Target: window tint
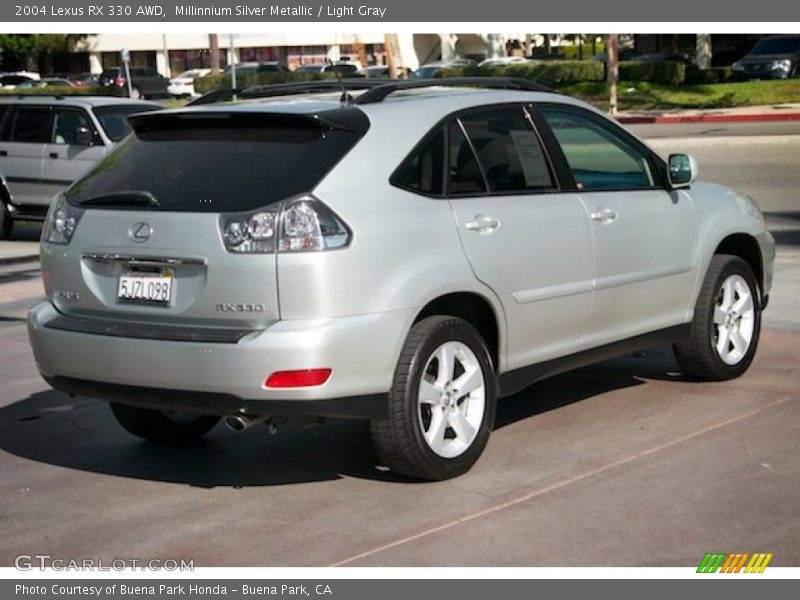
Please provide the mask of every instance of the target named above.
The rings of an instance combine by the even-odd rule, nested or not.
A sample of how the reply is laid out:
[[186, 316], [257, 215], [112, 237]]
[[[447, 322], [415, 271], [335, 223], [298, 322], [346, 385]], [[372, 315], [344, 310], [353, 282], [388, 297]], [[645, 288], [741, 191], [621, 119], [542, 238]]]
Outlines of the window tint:
[[543, 149], [536, 134], [531, 127], [520, 107], [488, 110], [463, 117], [461, 121], [477, 153], [478, 160], [488, 183], [490, 192], [526, 192], [553, 188], [553, 183]]
[[152, 210], [187, 212], [234, 212], [252, 210], [312, 190], [328, 172], [360, 139], [359, 134], [349, 131], [326, 128], [308, 117], [231, 114], [219, 119], [168, 117], [156, 117], [144, 120], [138, 131], [129, 136], [86, 175], [66, 191], [67, 200], [74, 205], [96, 198], [126, 191], [138, 191], [150, 193], [159, 203]]
[[448, 167], [449, 175], [448, 193], [453, 194], [485, 193], [486, 189], [484, 179], [475, 155], [469, 143], [457, 122], [449, 124], [449, 163]]
[[49, 142], [57, 144], [76, 144], [76, 130], [82, 126], [92, 131], [94, 130], [88, 117], [85, 112], [79, 109], [69, 108], [56, 108], [54, 114], [52, 132]]
[[647, 157], [638, 149], [613, 130], [611, 125], [574, 110], [558, 108], [545, 107], [540, 108], [540, 112], [551, 128], [561, 147], [571, 170], [577, 186], [581, 190], [628, 189], [652, 188], [655, 184]]
[[9, 112], [10, 105], [0, 104], [0, 139], [5, 140], [5, 132], [7, 128], [5, 125], [6, 115], [11, 113]]
[[398, 169], [393, 179], [395, 185], [430, 195], [441, 195], [443, 190], [444, 129], [440, 127], [438, 131], [420, 147], [414, 151]]
[[38, 143], [48, 143], [50, 135], [50, 108], [45, 106], [30, 107], [18, 106], [15, 112], [13, 125], [11, 133], [11, 141], [17, 142]]

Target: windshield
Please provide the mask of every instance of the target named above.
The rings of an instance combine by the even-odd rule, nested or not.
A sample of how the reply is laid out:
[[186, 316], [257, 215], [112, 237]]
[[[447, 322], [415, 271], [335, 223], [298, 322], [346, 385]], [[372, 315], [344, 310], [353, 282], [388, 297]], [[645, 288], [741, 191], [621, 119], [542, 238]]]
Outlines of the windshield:
[[116, 143], [122, 140], [131, 132], [131, 128], [127, 121], [127, 119], [130, 115], [143, 112], [147, 112], [160, 109], [162, 107], [155, 105], [120, 105], [118, 106], [112, 106], [98, 107], [94, 108], [94, 112], [104, 131], [109, 139]]
[[755, 47], [751, 50], [750, 55], [790, 54], [796, 53], [800, 52], [800, 37], [795, 38], [783, 38], [763, 39], [757, 43]]
[[148, 210], [186, 212], [237, 212], [255, 209], [312, 190], [331, 168], [353, 147], [360, 137], [356, 132], [329, 129], [313, 119], [292, 115], [227, 115], [216, 113], [212, 117], [163, 117], [143, 120], [142, 125], [91, 171], [66, 191], [67, 200], [74, 205], [124, 193], [155, 198]]

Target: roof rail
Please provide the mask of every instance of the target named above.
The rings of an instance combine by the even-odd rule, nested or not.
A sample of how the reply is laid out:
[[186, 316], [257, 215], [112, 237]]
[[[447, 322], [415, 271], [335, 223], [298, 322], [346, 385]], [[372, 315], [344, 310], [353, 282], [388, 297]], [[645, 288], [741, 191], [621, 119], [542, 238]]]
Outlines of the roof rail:
[[258, 85], [242, 89], [225, 89], [212, 91], [189, 103], [192, 106], [232, 100], [234, 96], [244, 99], [260, 98], [299, 94], [307, 94], [346, 90], [369, 90], [384, 85], [386, 81], [363, 79], [342, 79], [341, 83], [335, 79], [327, 80], [321, 80]]
[[366, 92], [355, 99], [354, 104], [364, 104], [380, 102], [395, 91], [440, 86], [469, 86], [523, 91], [554, 92], [551, 88], [533, 81], [520, 78], [506, 77], [456, 77], [452, 78], [435, 78], [415, 80], [391, 80], [375, 87]]

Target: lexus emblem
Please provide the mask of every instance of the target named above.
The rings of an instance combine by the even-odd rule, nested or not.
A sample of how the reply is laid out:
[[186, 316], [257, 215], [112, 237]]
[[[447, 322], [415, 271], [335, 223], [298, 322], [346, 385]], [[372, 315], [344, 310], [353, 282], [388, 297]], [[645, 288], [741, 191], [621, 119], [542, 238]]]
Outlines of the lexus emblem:
[[152, 233], [152, 229], [150, 225], [144, 222], [137, 222], [130, 227], [128, 233], [130, 239], [134, 242], [144, 242], [150, 239]]

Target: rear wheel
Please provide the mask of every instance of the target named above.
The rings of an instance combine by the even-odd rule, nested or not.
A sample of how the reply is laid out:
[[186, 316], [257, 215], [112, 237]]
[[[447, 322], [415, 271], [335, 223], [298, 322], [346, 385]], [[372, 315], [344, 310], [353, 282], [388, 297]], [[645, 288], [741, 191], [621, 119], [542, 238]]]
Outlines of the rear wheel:
[[494, 420], [496, 403], [496, 383], [491, 359], [485, 343], [478, 332], [467, 321], [447, 316], [434, 316], [421, 321], [412, 328], [403, 348], [389, 396], [389, 417], [371, 422], [371, 432], [374, 446], [383, 464], [398, 474], [425, 480], [441, 480], [463, 474], [476, 462], [487, 443]]
[[113, 402], [109, 404], [115, 417], [122, 427], [134, 435], [152, 441], [167, 443], [183, 443], [198, 439], [211, 430], [221, 418], [217, 416], [197, 415], [175, 411], [161, 411], [141, 408]]
[[757, 282], [751, 266], [739, 257], [727, 255], [715, 255], [712, 259], [698, 298], [689, 338], [674, 347], [677, 360], [684, 374], [690, 377], [706, 380], [725, 380], [740, 376], [747, 370], [754, 357], [760, 332], [761, 317]]

